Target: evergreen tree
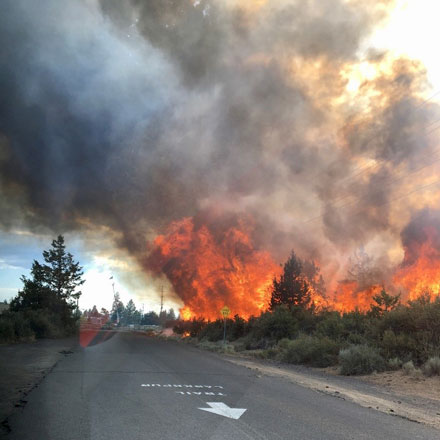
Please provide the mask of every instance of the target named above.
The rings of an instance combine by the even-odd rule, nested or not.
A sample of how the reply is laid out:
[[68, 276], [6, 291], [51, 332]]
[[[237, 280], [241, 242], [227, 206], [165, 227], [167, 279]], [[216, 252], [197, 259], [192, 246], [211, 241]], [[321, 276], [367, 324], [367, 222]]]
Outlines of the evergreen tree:
[[278, 281], [275, 277], [273, 281], [271, 300], [270, 303], [270, 309], [272, 310], [279, 305], [283, 304], [292, 307], [298, 306], [301, 307], [307, 307], [311, 298], [310, 288], [302, 270], [302, 262], [293, 251], [284, 265], [283, 272]]
[[132, 299], [130, 299], [125, 308], [124, 323], [127, 324], [133, 324], [134, 318], [135, 318], [136, 308], [135, 304]]
[[11, 302], [11, 311], [37, 311], [42, 316], [46, 316], [54, 325], [66, 328], [72, 328], [78, 316], [74, 316], [72, 312], [75, 306], [72, 300], [79, 298], [82, 292], [76, 292], [76, 288], [84, 283], [81, 277], [83, 273], [79, 263], [73, 261], [73, 256], [65, 251], [64, 239], [61, 235], [52, 242], [52, 249], [43, 252], [44, 261], [49, 264], [42, 264], [34, 260], [31, 270], [31, 277], [22, 276], [23, 288]]
[[69, 300], [80, 297], [81, 292], [75, 292], [76, 288], [84, 283], [81, 277], [83, 273], [79, 263], [73, 261], [73, 255], [65, 252], [64, 238], [60, 235], [57, 239], [52, 241], [52, 248], [48, 251], [43, 251], [43, 256], [47, 264], [41, 264], [35, 259], [31, 269], [31, 278], [21, 277], [24, 286], [17, 296], [12, 302], [14, 309], [39, 309], [43, 308], [54, 309], [59, 308], [60, 304], [74, 305]]
[[175, 312], [173, 308], [170, 308], [167, 315], [167, 320], [172, 321], [176, 320], [176, 316]]
[[151, 311], [143, 315], [141, 322], [142, 325], [158, 325], [160, 324], [160, 320], [158, 314], [153, 311]]
[[19, 291], [17, 296], [11, 301], [11, 310], [15, 311], [24, 310], [56, 309], [57, 299], [55, 292], [45, 283], [46, 275], [44, 267], [38, 261], [34, 260], [31, 270], [31, 279], [24, 276], [20, 277], [23, 284], [23, 289]]
[[114, 298], [111, 311], [111, 320], [114, 322], [118, 323], [122, 320], [124, 316], [125, 308], [123, 303], [120, 299], [120, 295], [117, 291], [114, 295]]
[[52, 240], [52, 248], [47, 251], [43, 251], [43, 256], [47, 265], [43, 265], [45, 276], [45, 281], [51, 290], [55, 291], [58, 297], [68, 301], [72, 299], [78, 299], [82, 292], [75, 292], [77, 288], [85, 282], [82, 278], [83, 273], [79, 263], [74, 261], [71, 253], [66, 253], [66, 249], [63, 236], [59, 235], [56, 240]]
[[380, 316], [387, 312], [396, 308], [400, 301], [400, 294], [395, 296], [388, 294], [383, 288], [380, 293], [372, 297], [374, 303], [371, 307], [371, 313], [376, 316]]

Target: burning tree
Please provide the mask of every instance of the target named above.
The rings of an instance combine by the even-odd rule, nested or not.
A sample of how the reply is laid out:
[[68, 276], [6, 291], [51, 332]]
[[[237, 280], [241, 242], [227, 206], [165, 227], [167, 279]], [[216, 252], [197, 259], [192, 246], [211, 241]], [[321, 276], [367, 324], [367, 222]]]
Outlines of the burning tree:
[[376, 295], [372, 298], [374, 302], [371, 308], [372, 313], [377, 316], [382, 315], [387, 312], [396, 308], [400, 301], [400, 294], [394, 296], [387, 293], [383, 287], [380, 293]]
[[270, 309], [272, 310], [279, 305], [285, 304], [290, 307], [307, 307], [311, 299], [311, 290], [308, 282], [303, 273], [303, 264], [293, 251], [284, 265], [283, 271], [278, 281], [276, 277], [273, 280], [273, 284], [270, 305]]

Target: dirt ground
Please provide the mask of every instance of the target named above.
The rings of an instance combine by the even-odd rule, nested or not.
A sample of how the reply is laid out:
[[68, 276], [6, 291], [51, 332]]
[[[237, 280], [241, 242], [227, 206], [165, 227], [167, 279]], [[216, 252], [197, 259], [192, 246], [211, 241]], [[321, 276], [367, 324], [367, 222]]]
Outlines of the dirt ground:
[[417, 376], [412, 376], [404, 375], [402, 371], [393, 371], [391, 372], [378, 373], [367, 376], [361, 376], [362, 380], [385, 388], [397, 393], [409, 396], [415, 396], [439, 401], [439, 412], [440, 410], [440, 377], [438, 376], [431, 377]]

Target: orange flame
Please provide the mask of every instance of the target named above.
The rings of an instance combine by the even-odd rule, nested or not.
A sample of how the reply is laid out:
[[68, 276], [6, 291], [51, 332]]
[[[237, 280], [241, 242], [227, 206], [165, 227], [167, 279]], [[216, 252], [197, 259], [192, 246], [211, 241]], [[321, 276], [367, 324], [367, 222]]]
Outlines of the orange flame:
[[[276, 264], [269, 253], [258, 248], [253, 237], [255, 233], [253, 223], [249, 219], [237, 218], [222, 221], [187, 217], [170, 224], [163, 234], [156, 237], [147, 263], [151, 271], [156, 275], [165, 274], [184, 304], [180, 311], [182, 319], [187, 320], [197, 317], [213, 320], [221, 318], [220, 310], [226, 305], [231, 309], [231, 317], [237, 314], [245, 318], [258, 315], [269, 307], [273, 279], [281, 274], [282, 268]], [[395, 273], [393, 279], [394, 285], [385, 287], [388, 292], [394, 293], [403, 288], [403, 299], [414, 299], [426, 292], [438, 295], [440, 290], [440, 235], [436, 228], [425, 228], [424, 240], [414, 241], [405, 246], [405, 257], [402, 264]], [[365, 311], [370, 309], [374, 297], [384, 288], [382, 284], [361, 285], [356, 280], [344, 280], [337, 283], [333, 298], [327, 298], [322, 290], [313, 288], [318, 280], [308, 279], [312, 292], [312, 304], [319, 308], [327, 307], [342, 312], [356, 310]]]
[[339, 282], [332, 304], [332, 308], [341, 312], [348, 312], [357, 309], [361, 311], [365, 311], [369, 309], [372, 303], [372, 298], [381, 291], [383, 287], [375, 284], [363, 289], [361, 289], [355, 280], [345, 280]]
[[440, 243], [440, 236], [437, 229], [430, 226], [423, 229], [425, 240], [420, 242], [412, 241], [405, 246], [405, 256], [402, 264], [399, 270], [394, 275], [393, 280], [396, 285], [402, 287], [410, 300], [413, 300], [425, 293], [436, 296], [440, 293], [440, 252], [438, 244]]
[[268, 307], [273, 277], [280, 273], [281, 268], [275, 264], [270, 254], [257, 248], [252, 238], [253, 226], [249, 220], [240, 219], [224, 224], [206, 222], [199, 225], [193, 218], [185, 218], [171, 224], [163, 235], [159, 235], [154, 241], [153, 249], [148, 262], [150, 269], [157, 274], [164, 273], [171, 283], [175, 291], [184, 302], [184, 306], [180, 311], [182, 318], [204, 317], [211, 320], [221, 318], [220, 309], [226, 305], [231, 309], [231, 316], [238, 314], [245, 318], [258, 315]]

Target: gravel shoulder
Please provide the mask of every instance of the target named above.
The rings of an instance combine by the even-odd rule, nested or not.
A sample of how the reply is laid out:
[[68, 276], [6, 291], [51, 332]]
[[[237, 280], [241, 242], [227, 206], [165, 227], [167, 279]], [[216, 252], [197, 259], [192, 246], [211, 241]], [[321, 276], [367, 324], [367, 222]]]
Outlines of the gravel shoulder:
[[289, 365], [232, 355], [221, 355], [231, 362], [258, 371], [261, 375], [277, 377], [282, 377], [294, 383], [310, 389], [355, 403], [363, 407], [374, 409], [381, 412], [400, 417], [430, 426], [440, 430], [440, 395], [436, 393], [440, 388], [440, 378], [430, 378], [415, 380], [404, 375], [400, 372], [384, 373], [376, 375], [353, 377], [339, 376], [327, 369], [317, 369], [300, 366]]
[[26, 405], [26, 396], [32, 389], [38, 385], [41, 381], [53, 368], [60, 359], [70, 354], [77, 345], [77, 337], [70, 338], [49, 340], [51, 339], [40, 340], [30, 343], [4, 345], [0, 345], [0, 421], [3, 432], [8, 431], [8, 424], [7, 420], [14, 410], [18, 410]]

